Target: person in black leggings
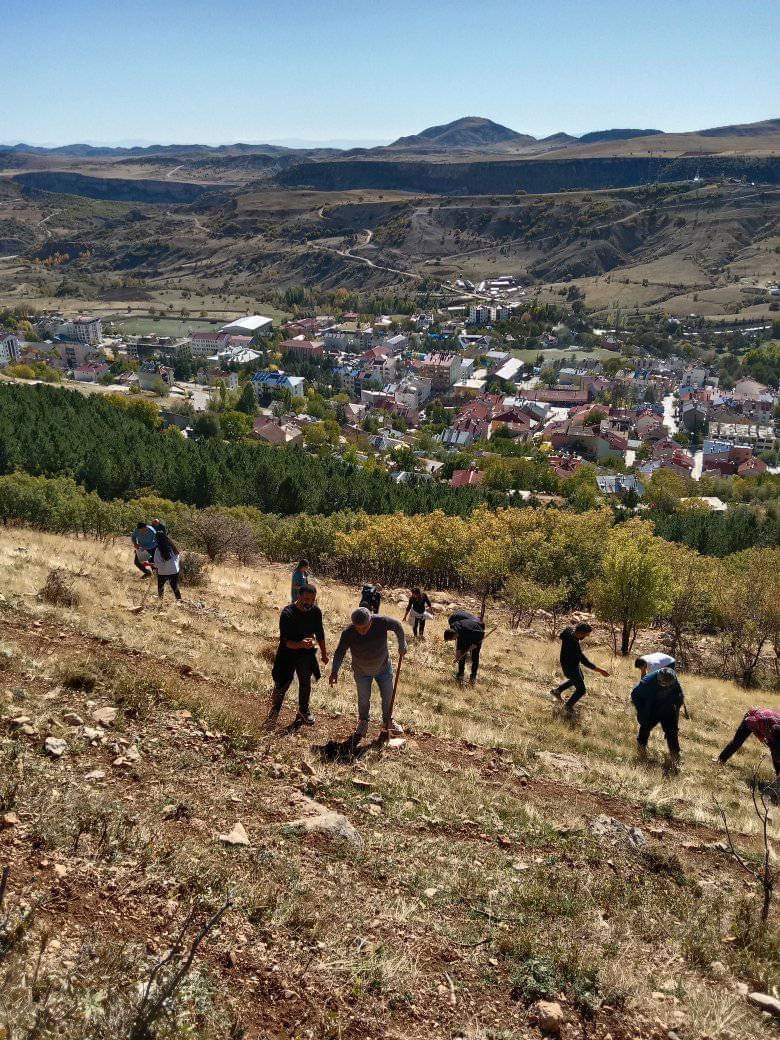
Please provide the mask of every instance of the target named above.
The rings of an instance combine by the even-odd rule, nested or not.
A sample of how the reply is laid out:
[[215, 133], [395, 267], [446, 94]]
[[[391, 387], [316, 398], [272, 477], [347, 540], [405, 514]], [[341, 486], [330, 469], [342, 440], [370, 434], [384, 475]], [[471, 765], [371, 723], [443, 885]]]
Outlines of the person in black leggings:
[[432, 604], [427, 594], [418, 587], [412, 587], [410, 597], [403, 619], [405, 621], [411, 612], [412, 617], [413, 637], [424, 638], [426, 619], [425, 614], [426, 610], [432, 609]]

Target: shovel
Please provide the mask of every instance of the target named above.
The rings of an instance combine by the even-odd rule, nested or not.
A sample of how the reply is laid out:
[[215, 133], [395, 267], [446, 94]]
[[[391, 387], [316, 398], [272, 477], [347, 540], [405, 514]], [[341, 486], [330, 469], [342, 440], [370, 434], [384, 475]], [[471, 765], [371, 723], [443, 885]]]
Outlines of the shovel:
[[[388, 715], [390, 723], [393, 717], [393, 712], [398, 686], [402, 663], [405, 655], [400, 655], [399, 657], [395, 675], [393, 688]], [[380, 736], [389, 738], [389, 723], [387, 728], [382, 728]]]

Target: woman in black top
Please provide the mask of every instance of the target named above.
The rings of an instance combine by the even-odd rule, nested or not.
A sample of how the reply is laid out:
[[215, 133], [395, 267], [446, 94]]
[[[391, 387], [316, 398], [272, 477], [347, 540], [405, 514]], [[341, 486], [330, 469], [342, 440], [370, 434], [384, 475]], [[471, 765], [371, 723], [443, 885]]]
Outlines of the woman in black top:
[[424, 638], [424, 634], [426, 621], [426, 610], [431, 610], [432, 606], [431, 602], [427, 594], [418, 587], [411, 588], [410, 598], [403, 619], [404, 621], [411, 614], [414, 637]]

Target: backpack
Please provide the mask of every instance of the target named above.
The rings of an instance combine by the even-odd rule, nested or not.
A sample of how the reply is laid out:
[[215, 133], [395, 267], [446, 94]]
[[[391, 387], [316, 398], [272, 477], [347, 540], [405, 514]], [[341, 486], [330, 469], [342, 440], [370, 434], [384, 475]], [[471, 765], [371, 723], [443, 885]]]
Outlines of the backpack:
[[378, 612], [381, 602], [381, 595], [377, 590], [374, 585], [367, 584], [362, 587], [359, 606], [368, 609], [374, 613]]

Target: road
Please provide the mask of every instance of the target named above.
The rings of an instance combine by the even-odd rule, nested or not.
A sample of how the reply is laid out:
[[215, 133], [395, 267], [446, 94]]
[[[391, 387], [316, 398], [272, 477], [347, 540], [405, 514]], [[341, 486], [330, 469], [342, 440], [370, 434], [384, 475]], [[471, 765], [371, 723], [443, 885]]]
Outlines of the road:
[[169, 171], [165, 175], [165, 179], [171, 179], [174, 174], [179, 170], [183, 168], [185, 164], [180, 164], [175, 167]]

